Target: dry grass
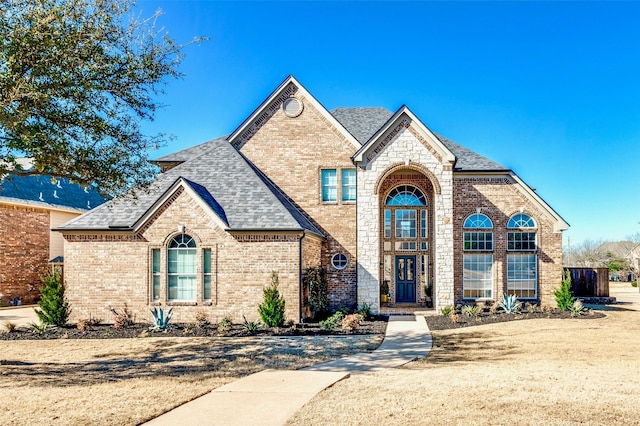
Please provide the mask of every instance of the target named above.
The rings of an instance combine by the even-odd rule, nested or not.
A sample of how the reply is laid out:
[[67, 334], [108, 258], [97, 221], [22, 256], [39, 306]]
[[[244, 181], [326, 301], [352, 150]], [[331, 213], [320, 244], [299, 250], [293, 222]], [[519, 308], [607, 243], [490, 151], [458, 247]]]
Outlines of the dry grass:
[[403, 425], [444, 424], [619, 425], [640, 424], [638, 396], [640, 392], [640, 311], [611, 311], [608, 318], [588, 320], [527, 320], [434, 332], [434, 349], [428, 357], [399, 368], [377, 373], [353, 376], [322, 392], [288, 422], [292, 425], [353, 425], [370, 424]]
[[141, 423], [241, 376], [268, 368], [295, 369], [377, 347], [383, 336], [322, 337], [198, 338], [156, 338], [99, 340], [11, 341], [0, 341], [0, 410], [3, 425], [127, 425]]

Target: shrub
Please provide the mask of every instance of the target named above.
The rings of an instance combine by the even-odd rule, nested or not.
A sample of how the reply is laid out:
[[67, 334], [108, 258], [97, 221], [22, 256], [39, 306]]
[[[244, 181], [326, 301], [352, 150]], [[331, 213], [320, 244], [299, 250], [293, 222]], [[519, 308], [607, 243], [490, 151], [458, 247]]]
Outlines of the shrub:
[[264, 324], [268, 327], [279, 327], [283, 325], [285, 321], [285, 299], [280, 294], [278, 290], [279, 281], [278, 274], [273, 270], [271, 280], [271, 284], [263, 290], [264, 298], [263, 303], [258, 306], [259, 313]]
[[248, 321], [244, 315], [243, 316], [243, 328], [248, 332], [251, 334], [255, 334], [259, 329], [261, 325], [258, 321]]
[[573, 317], [581, 315], [584, 309], [585, 309], [581, 301], [582, 300], [576, 299], [569, 309]]
[[218, 331], [221, 332], [226, 331], [230, 329], [232, 325], [232, 323], [231, 319], [227, 317], [223, 317], [221, 321], [219, 322], [218, 327]]
[[531, 314], [536, 312], [537, 310], [537, 306], [538, 305], [527, 302], [526, 302], [524, 306], [526, 311]]
[[171, 321], [173, 307], [171, 307], [166, 314], [163, 308], [154, 307], [151, 311], [153, 318], [152, 324], [149, 328], [150, 331], [163, 332], [168, 331], [170, 319]]
[[452, 310], [449, 315], [449, 317], [452, 323], [455, 323], [453, 324], [460, 322], [460, 315], [454, 310]]
[[112, 308], [110, 310], [114, 316], [114, 327], [118, 329], [127, 327], [132, 326], [135, 322], [135, 315], [131, 312], [126, 303], [125, 303], [123, 309], [119, 310]]
[[454, 312], [454, 308], [453, 305], [447, 305], [441, 309], [441, 312], [443, 316], [450, 316], [451, 313]]
[[357, 329], [360, 325], [364, 318], [361, 314], [357, 313], [353, 314], [352, 314], [345, 316], [342, 320], [342, 329], [350, 331]]
[[462, 308], [461, 312], [468, 317], [477, 317], [480, 311], [480, 308], [476, 305], [466, 305]]
[[371, 305], [365, 302], [359, 308], [356, 314], [360, 314], [363, 318], [364, 319], [371, 317]]
[[69, 304], [64, 295], [65, 289], [61, 279], [60, 269], [56, 269], [40, 278], [44, 286], [40, 287], [41, 298], [38, 303], [39, 309], [34, 309], [42, 324], [61, 326], [65, 325], [71, 312]]
[[331, 331], [335, 330], [338, 324], [340, 324], [345, 316], [344, 312], [338, 311], [332, 315], [319, 323], [320, 328], [324, 330]]
[[90, 327], [89, 323], [89, 319], [85, 318], [80, 318], [82, 319], [78, 319], [76, 326], [79, 331], [83, 332], [89, 329]]
[[56, 329], [55, 325], [43, 323], [42, 322], [40, 323], [32, 323], [31, 326], [32, 332], [35, 334], [46, 334]]
[[199, 328], [204, 327], [210, 324], [207, 313], [204, 311], [199, 311], [196, 313], [195, 320], [195, 326]]
[[573, 296], [571, 288], [571, 277], [569, 271], [565, 271], [563, 274], [563, 279], [561, 283], [561, 287], [553, 291], [556, 301], [557, 307], [561, 310], [570, 310], [576, 299]]
[[633, 287], [637, 287], [638, 285], [637, 281], [633, 281], [632, 283], [631, 281], [631, 286]]
[[4, 327], [7, 333], [9, 333], [14, 332], [17, 328], [17, 323], [9, 321], [8, 321], [4, 323]]
[[518, 302], [515, 294], [508, 295], [503, 293], [503, 300], [499, 304], [503, 309], [506, 313], [518, 313], [521, 306], [521, 302]]
[[303, 284], [308, 290], [308, 297], [306, 303], [314, 314], [325, 311], [329, 305], [328, 294], [328, 285], [326, 277], [326, 270], [322, 267], [310, 267], [305, 270], [303, 277]]

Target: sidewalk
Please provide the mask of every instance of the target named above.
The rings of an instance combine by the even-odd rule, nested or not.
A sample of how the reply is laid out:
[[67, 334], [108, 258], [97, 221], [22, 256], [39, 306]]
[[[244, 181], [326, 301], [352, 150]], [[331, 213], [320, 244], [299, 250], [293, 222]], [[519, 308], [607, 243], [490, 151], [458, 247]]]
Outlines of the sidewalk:
[[150, 425], [234, 425], [277, 426], [282, 425], [319, 392], [352, 374], [361, 373], [399, 366], [428, 354], [432, 344], [431, 336], [423, 316], [391, 316], [389, 321], [383, 343], [374, 352], [357, 354], [345, 358], [299, 370], [267, 370], [248, 376], [216, 389], [205, 395], [172, 410], [145, 424]]

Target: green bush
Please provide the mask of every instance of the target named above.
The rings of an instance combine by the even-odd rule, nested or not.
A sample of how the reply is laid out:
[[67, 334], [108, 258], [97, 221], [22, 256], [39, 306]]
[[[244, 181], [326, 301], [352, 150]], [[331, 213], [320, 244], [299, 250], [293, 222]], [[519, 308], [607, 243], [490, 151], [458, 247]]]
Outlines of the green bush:
[[454, 309], [453, 305], [447, 305], [441, 309], [441, 312], [443, 316], [451, 316], [449, 315], [453, 312], [455, 312]]
[[637, 281], [634, 281], [631, 283], [632, 287], [637, 287], [638, 284]]
[[343, 319], [345, 315], [342, 311], [338, 311], [332, 315], [324, 321], [320, 321], [319, 325], [321, 329], [329, 331], [333, 331], [339, 324], [341, 324]]
[[263, 289], [264, 299], [263, 303], [258, 306], [258, 310], [263, 323], [268, 327], [279, 327], [283, 325], [285, 321], [285, 299], [280, 294], [278, 290], [279, 279], [277, 273], [273, 270], [271, 285]]
[[364, 319], [366, 319], [371, 317], [371, 305], [365, 302], [361, 305], [357, 311], [357, 313], [361, 315]]
[[40, 278], [44, 286], [40, 287], [41, 298], [38, 303], [39, 309], [34, 309], [42, 324], [59, 326], [63, 326], [66, 324], [71, 312], [70, 306], [64, 295], [65, 289], [61, 279], [61, 275], [60, 270], [56, 269]]
[[565, 271], [563, 274], [563, 279], [561, 283], [561, 287], [553, 291], [553, 293], [556, 299], [557, 307], [561, 310], [565, 311], [570, 310], [576, 300], [573, 296], [571, 288], [571, 277], [569, 271]]

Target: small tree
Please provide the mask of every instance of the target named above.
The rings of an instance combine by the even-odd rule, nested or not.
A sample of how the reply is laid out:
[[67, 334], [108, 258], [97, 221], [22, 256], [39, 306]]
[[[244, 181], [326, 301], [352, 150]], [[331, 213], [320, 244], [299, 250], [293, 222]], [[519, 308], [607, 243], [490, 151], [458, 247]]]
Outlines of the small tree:
[[308, 297], [307, 304], [314, 314], [325, 311], [329, 305], [328, 296], [328, 286], [326, 276], [326, 270], [322, 267], [310, 267], [305, 270], [303, 278], [303, 282], [306, 288], [308, 288]]
[[563, 274], [563, 279], [561, 283], [561, 287], [553, 292], [556, 299], [557, 307], [562, 310], [570, 310], [576, 300], [573, 296], [571, 288], [571, 277], [570, 273], [567, 269]]
[[60, 270], [56, 269], [40, 278], [44, 286], [40, 287], [41, 299], [38, 303], [39, 309], [34, 310], [42, 323], [57, 326], [63, 326], [67, 323], [71, 310], [69, 305], [64, 295], [65, 289], [61, 279], [61, 275]]
[[279, 327], [283, 325], [285, 321], [285, 299], [280, 294], [278, 290], [279, 281], [278, 274], [273, 270], [271, 278], [271, 284], [263, 290], [264, 298], [263, 303], [258, 306], [258, 310], [264, 324], [268, 327]]

